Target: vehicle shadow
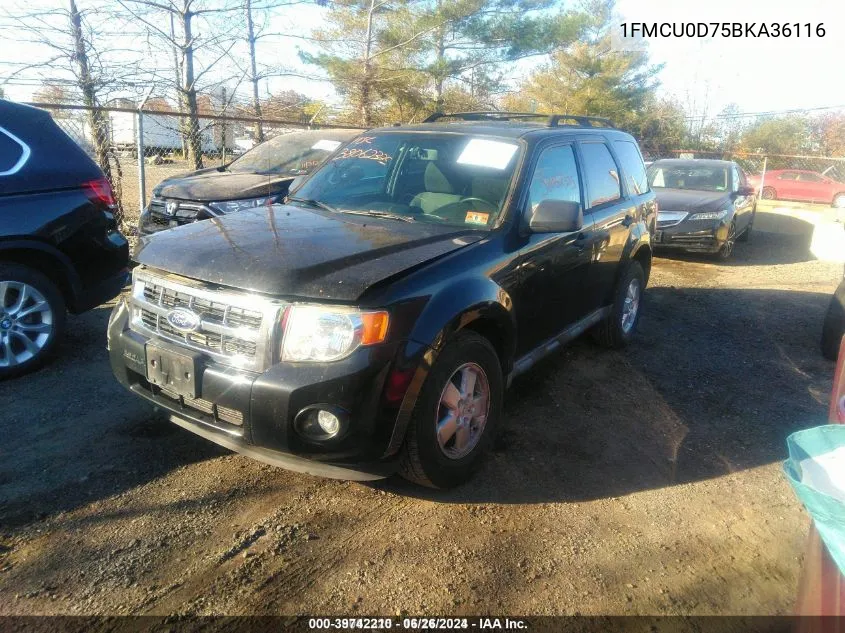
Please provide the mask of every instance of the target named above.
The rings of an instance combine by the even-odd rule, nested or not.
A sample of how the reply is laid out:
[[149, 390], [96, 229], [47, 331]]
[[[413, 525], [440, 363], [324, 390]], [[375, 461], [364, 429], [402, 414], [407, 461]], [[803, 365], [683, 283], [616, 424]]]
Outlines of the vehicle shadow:
[[111, 308], [107, 305], [68, 320], [67, 332], [53, 361], [39, 371], [0, 383], [0, 400], [3, 404], [0, 419], [0, 432], [4, 438], [0, 454], [0, 525], [18, 525], [81, 506], [149, 482], [174, 469], [227, 453], [216, 446], [178, 428], [147, 404], [125, 391], [112, 376], [106, 350], [106, 329]]
[[798, 429], [824, 423], [833, 366], [818, 353], [821, 322], [829, 298], [826, 294], [777, 290], [749, 290], [659, 287], [648, 290], [638, 340], [623, 352], [604, 351], [583, 338], [516, 381], [506, 398], [505, 429], [493, 455], [471, 483], [451, 491], [428, 491], [395, 478], [375, 485], [397, 493], [444, 503], [537, 503], [599, 499], [712, 478], [782, 460], [785, 456], [785, 436]]
[[758, 210], [750, 241], [737, 243], [730, 259], [723, 261], [716, 260], [712, 255], [681, 252], [663, 249], [656, 249], [656, 256], [663, 259], [691, 262], [699, 262], [725, 266], [767, 265], [797, 263], [815, 260], [811, 247], [815, 225], [808, 221], [795, 217], [778, 213], [771, 213]]

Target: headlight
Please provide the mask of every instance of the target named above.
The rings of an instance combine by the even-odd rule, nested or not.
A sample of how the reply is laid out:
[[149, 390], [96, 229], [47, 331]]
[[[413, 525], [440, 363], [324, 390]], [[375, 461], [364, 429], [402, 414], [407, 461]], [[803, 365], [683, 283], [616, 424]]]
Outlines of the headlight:
[[213, 202], [207, 205], [214, 210], [224, 214], [255, 208], [270, 204], [274, 201], [275, 197], [262, 197], [258, 198]]
[[690, 218], [690, 220], [719, 220], [725, 218], [729, 211], [723, 208], [722, 210], [710, 212], [705, 212], [693, 214]]
[[299, 305], [290, 307], [285, 314], [284, 337], [282, 345], [282, 360], [294, 362], [332, 362], [346, 357], [359, 347], [376, 344], [385, 340], [389, 321], [388, 313], [383, 311], [373, 312], [364, 312], [341, 307], [323, 306], [307, 306]]

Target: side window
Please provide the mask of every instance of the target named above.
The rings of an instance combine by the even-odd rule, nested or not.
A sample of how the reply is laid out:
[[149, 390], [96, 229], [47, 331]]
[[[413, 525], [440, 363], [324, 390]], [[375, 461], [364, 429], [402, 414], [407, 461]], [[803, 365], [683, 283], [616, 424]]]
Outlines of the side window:
[[735, 192], [744, 184], [744, 182], [740, 172], [736, 166], [732, 166], [732, 186], [731, 190]]
[[588, 208], [590, 208], [619, 199], [621, 195], [620, 180], [618, 168], [607, 146], [603, 143], [581, 143], [581, 149], [584, 160], [584, 171], [590, 197]]
[[645, 167], [640, 153], [636, 145], [629, 141], [615, 141], [614, 146], [624, 172], [628, 189], [632, 195], [638, 195], [648, 191], [648, 185]]
[[580, 186], [573, 147], [569, 145], [547, 148], [542, 152], [534, 171], [529, 189], [529, 209], [533, 210], [542, 200], [560, 200], [581, 203]]
[[779, 181], [780, 180], [797, 180], [798, 174], [794, 172], [785, 172], [778, 176]]
[[29, 152], [28, 148], [1, 127], [0, 128], [0, 176], [4, 176], [11, 175], [20, 169], [28, 156]]
[[798, 180], [806, 182], [820, 182], [824, 179], [818, 174], [805, 172], [800, 174]]

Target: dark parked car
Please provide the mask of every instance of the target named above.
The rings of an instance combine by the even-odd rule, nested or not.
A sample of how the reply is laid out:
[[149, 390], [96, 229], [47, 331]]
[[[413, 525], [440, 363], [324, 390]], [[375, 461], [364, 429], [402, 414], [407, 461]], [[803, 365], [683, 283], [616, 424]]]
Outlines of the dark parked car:
[[622, 347], [634, 336], [652, 260], [651, 237], [657, 210], [636, 140], [599, 119], [495, 113], [470, 113], [432, 118], [422, 125], [376, 129], [357, 137], [292, 192], [285, 206], [263, 207], [186, 226], [141, 240], [131, 296], [114, 310], [108, 334], [111, 363], [117, 379], [131, 391], [169, 411], [174, 422], [214, 442], [272, 464], [309, 473], [353, 479], [383, 478], [398, 469], [407, 477], [426, 486], [447, 487], [468, 479], [501, 423], [503, 391], [510, 380], [588, 329], [607, 346]]
[[128, 243], [118, 231], [113, 213], [115, 203], [109, 183], [100, 169], [55, 123], [46, 111], [0, 100], [0, 379], [28, 371], [41, 364], [54, 349], [64, 327], [66, 310], [78, 314], [115, 297], [128, 281]]
[[756, 196], [753, 188], [748, 185], [743, 172], [736, 163], [729, 161], [694, 159], [662, 159], [654, 162], [648, 169], [649, 184], [657, 194], [659, 211], [655, 243], [655, 247], [713, 254], [724, 260], [731, 256], [736, 241], [747, 241], [750, 237], [756, 211]]
[[210, 168], [166, 179], [155, 187], [150, 204], [140, 217], [139, 232], [144, 235], [192, 222], [278, 202], [284, 198], [295, 178], [308, 174], [317, 167], [341, 145], [360, 133], [362, 130], [333, 129], [295, 132], [278, 136], [255, 147], [225, 166]]

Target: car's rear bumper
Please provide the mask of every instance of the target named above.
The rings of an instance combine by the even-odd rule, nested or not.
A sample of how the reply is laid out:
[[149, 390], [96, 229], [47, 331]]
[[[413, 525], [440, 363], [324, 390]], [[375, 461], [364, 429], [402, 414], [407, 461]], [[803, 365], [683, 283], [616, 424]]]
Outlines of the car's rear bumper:
[[[405, 392], [397, 393], [392, 376], [396, 359], [404, 347], [399, 343], [360, 350], [344, 360], [322, 364], [276, 364], [262, 373], [253, 373], [222, 365], [206, 359], [198, 376], [199, 388], [193, 400], [164, 390], [147, 380], [147, 342], [162, 343], [128, 329], [128, 306], [122, 300], [115, 309], [109, 324], [108, 339], [110, 360], [115, 376], [127, 389], [168, 412], [175, 423], [222, 446], [268, 463], [296, 471], [331, 477], [358, 480], [375, 479], [392, 475], [398, 464], [396, 455], [387, 454]], [[336, 410], [346, 422], [346, 429], [335, 439], [319, 442], [306, 439], [297, 429], [296, 421], [303, 412], [314, 407]]]
[[128, 266], [114, 274], [96, 283], [83, 288], [77, 295], [72, 310], [75, 313], [79, 313], [84, 312], [107, 302], [119, 295], [129, 282], [131, 276]]

